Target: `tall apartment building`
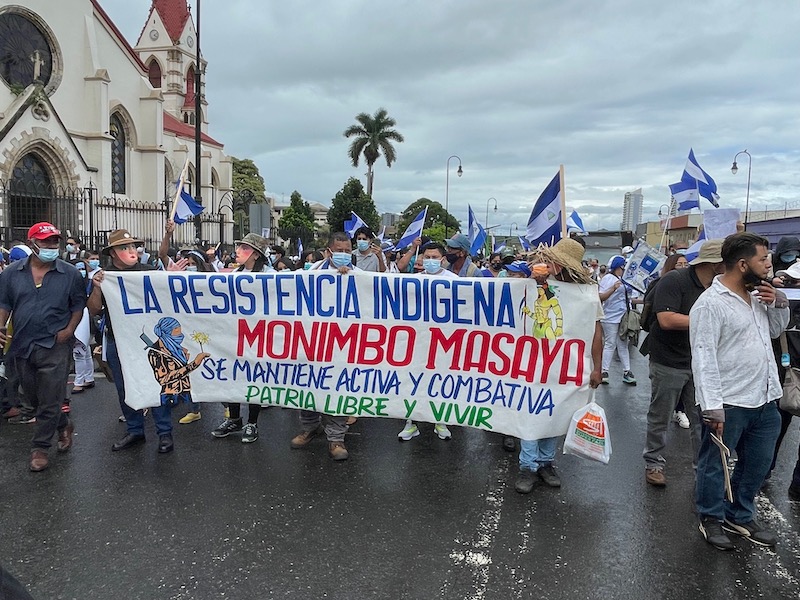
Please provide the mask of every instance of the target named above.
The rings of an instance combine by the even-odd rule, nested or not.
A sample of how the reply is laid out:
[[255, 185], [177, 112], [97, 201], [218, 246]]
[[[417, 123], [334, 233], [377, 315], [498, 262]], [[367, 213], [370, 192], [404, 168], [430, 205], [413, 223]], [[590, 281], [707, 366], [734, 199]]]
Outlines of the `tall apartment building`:
[[623, 216], [621, 226], [621, 231], [635, 231], [638, 224], [642, 222], [643, 208], [643, 195], [640, 187], [632, 192], [627, 192], [624, 197], [623, 212]]

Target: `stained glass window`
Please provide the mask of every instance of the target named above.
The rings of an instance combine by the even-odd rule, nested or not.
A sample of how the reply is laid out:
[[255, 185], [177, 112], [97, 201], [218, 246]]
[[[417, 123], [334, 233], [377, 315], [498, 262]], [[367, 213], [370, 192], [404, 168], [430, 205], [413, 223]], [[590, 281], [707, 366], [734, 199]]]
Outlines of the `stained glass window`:
[[125, 131], [121, 120], [118, 114], [114, 114], [111, 118], [110, 125], [110, 134], [113, 138], [111, 150], [112, 184], [112, 193], [119, 194], [126, 194], [126, 142]]
[[44, 84], [49, 82], [52, 72], [52, 51], [44, 35], [37, 26], [24, 16], [13, 12], [9, 12], [0, 15], [0, 74], [8, 85], [26, 87], [37, 80]]

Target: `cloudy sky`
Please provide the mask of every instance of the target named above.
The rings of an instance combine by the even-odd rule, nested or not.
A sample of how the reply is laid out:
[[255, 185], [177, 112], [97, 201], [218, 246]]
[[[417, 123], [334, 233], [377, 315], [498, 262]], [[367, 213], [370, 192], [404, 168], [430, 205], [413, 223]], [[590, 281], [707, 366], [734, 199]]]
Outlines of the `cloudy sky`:
[[[227, 153], [256, 161], [271, 193], [288, 198], [295, 188], [308, 200], [328, 204], [350, 175], [365, 181], [366, 167], [352, 168], [347, 155], [348, 141], [341, 135], [359, 113], [385, 107], [405, 137], [391, 170], [377, 163], [374, 196], [379, 212], [398, 212], [423, 195], [444, 203], [447, 158], [457, 154], [463, 163], [464, 177], [455, 177], [458, 160], [450, 160], [449, 210], [466, 225], [468, 203], [483, 222], [496, 197], [498, 212], [489, 211], [489, 225], [524, 228], [536, 197], [564, 163], [568, 209], [577, 209], [588, 229], [619, 228], [624, 192], [643, 188], [645, 220], [654, 220], [661, 205], [669, 202], [668, 184], [679, 180], [691, 146], [703, 168], [717, 181], [722, 206], [745, 208], [747, 156], [740, 157], [738, 175], [729, 172], [735, 153], [746, 148], [753, 154], [750, 211], [800, 206], [800, 79], [798, 72], [800, 13], [793, 1], [681, 0], [657, 3], [638, 0], [491, 1], [485, 0], [330, 0], [208, 0], [202, 4], [202, 51], [209, 63], [207, 85], [211, 134], [225, 144]], [[131, 43], [135, 43], [149, 10], [150, 0], [99, 0]]]

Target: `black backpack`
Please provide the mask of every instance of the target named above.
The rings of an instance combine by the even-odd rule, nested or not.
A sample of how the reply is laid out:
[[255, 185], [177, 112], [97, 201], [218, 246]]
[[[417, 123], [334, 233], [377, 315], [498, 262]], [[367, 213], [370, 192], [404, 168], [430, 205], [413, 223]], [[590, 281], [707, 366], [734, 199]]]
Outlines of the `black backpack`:
[[654, 291], [661, 279], [659, 278], [653, 282], [646, 291], [643, 300], [643, 307], [640, 319], [642, 330], [649, 332], [653, 323], [656, 319], [656, 315], [653, 310]]

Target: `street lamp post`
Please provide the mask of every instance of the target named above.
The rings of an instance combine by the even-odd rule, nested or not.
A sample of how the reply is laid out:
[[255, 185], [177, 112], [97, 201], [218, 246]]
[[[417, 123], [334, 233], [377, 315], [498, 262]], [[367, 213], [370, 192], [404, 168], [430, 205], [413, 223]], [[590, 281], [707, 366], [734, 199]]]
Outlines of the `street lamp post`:
[[511, 237], [512, 233], [512, 227], [514, 230], [518, 230], [518, 226], [516, 222], [513, 222], [509, 227], [509, 238]]
[[666, 219], [663, 226], [661, 240], [660, 239], [659, 249], [660, 251], [664, 247], [665, 239], [669, 227], [671, 216], [672, 206], [674, 202], [674, 199], [671, 199], [670, 205], [664, 204], [660, 205], [658, 215], [660, 220], [663, 215], [661, 208], [666, 207]]
[[492, 197], [491, 197], [487, 199], [486, 216], [485, 224], [485, 228], [488, 228], [489, 205], [490, 201], [494, 200], [494, 209], [493, 207], [494, 212], [497, 212], [497, 202], [496, 198]]
[[461, 159], [456, 155], [452, 155], [447, 159], [446, 180], [446, 200], [445, 209], [446, 213], [445, 218], [445, 239], [448, 239], [448, 228], [449, 206], [449, 168], [450, 160], [454, 158], [458, 159], [459, 166], [458, 167], [457, 174], [460, 178], [463, 174]]
[[735, 155], [731, 169], [732, 174], [736, 174], [738, 170], [736, 159], [739, 155], [744, 154], [748, 155], [748, 171], [746, 195], [746, 204], [744, 220], [744, 227], [745, 231], [747, 228], [749, 213], [749, 198], [751, 175], [752, 158], [749, 152], [746, 149], [739, 152]]

